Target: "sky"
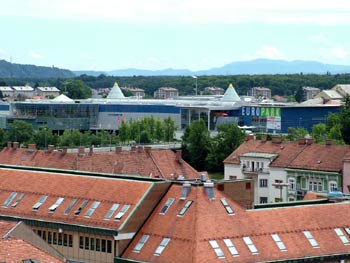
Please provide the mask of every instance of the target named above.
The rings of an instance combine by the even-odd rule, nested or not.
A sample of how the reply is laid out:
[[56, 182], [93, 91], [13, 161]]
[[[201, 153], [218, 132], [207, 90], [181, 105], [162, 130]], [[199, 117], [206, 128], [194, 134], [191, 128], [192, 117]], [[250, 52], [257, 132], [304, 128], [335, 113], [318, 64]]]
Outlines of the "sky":
[[317, 1], [313, 0], [197, 0], [49, 0], [0, 0], [0, 58], [15, 63], [53, 66], [75, 70], [100, 70], [104, 71], [129, 68], [149, 69], [153, 70], [169, 68], [199, 70], [222, 66], [231, 62], [252, 60], [259, 58], [294, 60], [310, 60], [333, 64], [350, 65], [350, 0]]

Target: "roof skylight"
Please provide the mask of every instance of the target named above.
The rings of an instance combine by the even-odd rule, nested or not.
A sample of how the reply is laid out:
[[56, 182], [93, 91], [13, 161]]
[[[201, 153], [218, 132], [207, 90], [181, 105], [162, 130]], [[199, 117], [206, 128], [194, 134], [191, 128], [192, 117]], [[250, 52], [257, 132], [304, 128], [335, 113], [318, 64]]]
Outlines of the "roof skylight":
[[243, 237], [243, 240], [252, 254], [258, 254], [258, 250], [257, 249], [250, 238], [251, 237], [245, 236], [247, 237]]
[[141, 237], [139, 241], [136, 245], [133, 250], [133, 252], [139, 253], [147, 241], [149, 239], [150, 235], [146, 235], [148, 234], [144, 235]]
[[287, 251], [286, 247], [283, 242], [280, 238], [278, 234], [272, 234], [271, 236], [272, 238], [275, 242], [278, 247], [281, 251]]
[[7, 208], [12, 201], [13, 201], [17, 194], [17, 192], [12, 192], [5, 202], [4, 201], [3, 207]]
[[46, 201], [47, 197], [47, 195], [43, 195], [37, 203], [33, 206], [33, 210], [38, 210], [42, 204]]
[[64, 200], [64, 199], [63, 197], [59, 197], [56, 201], [55, 204], [52, 205], [49, 209], [50, 212], [54, 212]]
[[130, 205], [124, 205], [120, 211], [115, 217], [116, 220], [120, 220], [125, 214], [130, 207]]
[[235, 256], [239, 256], [239, 254], [236, 248], [233, 244], [231, 240], [229, 239], [225, 239], [223, 240], [230, 252], [232, 256], [237, 257]]
[[233, 209], [231, 207], [227, 202], [225, 198], [221, 198], [220, 200], [222, 204], [226, 210], [229, 215], [233, 215], [234, 213]]
[[25, 194], [23, 193], [21, 193], [17, 198], [15, 202], [10, 206], [13, 208], [15, 208], [20, 202], [23, 198]]
[[344, 228], [345, 232], [349, 235], [347, 236], [350, 236], [350, 228], [346, 227]]
[[80, 213], [87, 205], [89, 201], [88, 200], [84, 200], [80, 206], [74, 213], [75, 216], [76, 214], [76, 216], [80, 214]]
[[218, 244], [216, 240], [209, 240], [209, 242], [212, 247], [218, 258], [225, 258], [225, 256], [223, 252]]
[[86, 212], [85, 217], [91, 217], [91, 216], [100, 204], [102, 202], [96, 201], [94, 201], [89, 210]]
[[319, 248], [319, 246], [317, 242], [314, 238], [310, 232], [311, 231], [303, 231], [303, 232], [305, 236], [308, 240], [313, 248]]
[[163, 251], [170, 241], [170, 238], [163, 238], [163, 239], [160, 244], [157, 248], [154, 253], [155, 256], [160, 256]]
[[175, 198], [169, 198], [166, 202], [162, 209], [161, 208], [160, 214], [162, 215], [166, 214], [167, 211], [173, 202], [174, 202]]
[[109, 220], [118, 208], [119, 206], [119, 204], [118, 203], [114, 203], [111, 208], [107, 213], [104, 218], [105, 220]]
[[65, 215], [69, 214], [69, 213], [73, 207], [77, 202], [77, 199], [73, 199], [71, 203], [69, 205], [64, 212]]
[[194, 201], [189, 200], [191, 201], [187, 201], [183, 208], [181, 209], [178, 215], [179, 216], [181, 217], [184, 216], [184, 215], [190, 207], [193, 202]]
[[344, 234], [342, 230], [340, 228], [336, 228], [334, 229], [336, 233], [339, 237], [343, 243], [344, 245], [348, 245], [350, 244], [348, 239], [347, 238]]

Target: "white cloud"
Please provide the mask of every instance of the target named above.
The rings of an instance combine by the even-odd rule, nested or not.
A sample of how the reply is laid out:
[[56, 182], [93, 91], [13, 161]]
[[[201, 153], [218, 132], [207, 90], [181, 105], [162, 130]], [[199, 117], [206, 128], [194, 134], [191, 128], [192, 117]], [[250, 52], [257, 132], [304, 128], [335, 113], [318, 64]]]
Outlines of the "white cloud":
[[2, 58], [7, 59], [9, 55], [7, 51], [1, 48], [0, 49], [0, 58]]
[[323, 33], [321, 33], [314, 35], [310, 36], [310, 40], [313, 42], [318, 43], [316, 44], [328, 45], [326, 46], [331, 45], [331, 42], [329, 38]]
[[44, 56], [32, 50], [30, 50], [28, 55], [32, 58], [35, 59], [43, 59], [44, 57]]
[[255, 56], [259, 58], [276, 59], [285, 59], [285, 57], [276, 47], [269, 45], [265, 45], [260, 48], [260, 49], [255, 52]]
[[342, 60], [346, 58], [346, 57], [350, 55], [350, 52], [347, 52], [344, 48], [340, 47], [335, 47], [330, 50], [331, 55], [333, 55], [336, 59], [340, 59]]
[[318, 24], [350, 24], [350, 1], [346, 0], [321, 1], [317, 0], [263, 0], [249, 0], [243, 1], [221, 0], [212, 1], [192, 0], [127, 0], [53, 0], [49, 1], [45, 0], [18, 0], [16, 1], [7, 1], [1, 5], [0, 15], [26, 16], [58, 19], [89, 20], [104, 20], [120, 22], [130, 22], [135, 23], [140, 22], [185, 23], [223, 23], [227, 24], [247, 22], [277, 23]]

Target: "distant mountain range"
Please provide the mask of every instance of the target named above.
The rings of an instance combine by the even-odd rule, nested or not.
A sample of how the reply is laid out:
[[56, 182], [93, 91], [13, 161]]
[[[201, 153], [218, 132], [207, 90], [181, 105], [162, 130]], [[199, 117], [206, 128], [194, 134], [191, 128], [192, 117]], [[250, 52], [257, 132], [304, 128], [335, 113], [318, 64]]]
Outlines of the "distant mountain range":
[[303, 61], [299, 60], [291, 61], [278, 60], [260, 59], [255, 60], [229, 63], [221, 67], [213, 68], [207, 70], [193, 71], [186, 69], [174, 69], [170, 68], [161, 70], [145, 70], [133, 68], [108, 71], [72, 71], [65, 69], [61, 69], [54, 67], [48, 67], [10, 63], [4, 60], [0, 60], [0, 77], [7, 78], [13, 77], [14, 78], [69, 78], [84, 74], [93, 76], [97, 76], [103, 74], [111, 76], [166, 76], [221, 75], [247, 75], [274, 74], [297, 74], [301, 73], [306, 74], [325, 74], [328, 72], [332, 74], [345, 73], [350, 73], [350, 66], [346, 65], [341, 65], [325, 64], [313, 61]]
[[184, 76], [201, 75], [242, 75], [279, 74], [297, 74], [301, 73], [308, 74], [325, 74], [328, 72], [332, 74], [345, 73], [350, 73], [350, 66], [346, 65], [341, 65], [325, 64], [313, 61], [303, 61], [299, 60], [291, 61], [278, 60], [260, 59], [230, 63], [221, 67], [198, 71], [193, 71], [185, 69], [174, 69], [170, 68], [161, 70], [145, 70], [132, 68], [109, 71], [74, 71], [78, 75], [84, 74], [96, 76], [103, 74], [113, 76], [140, 76], [138, 75], [147, 76], [175, 76], [180, 75]]
[[61, 69], [54, 67], [49, 67], [30, 65], [11, 63], [4, 60], [0, 60], [0, 77], [5, 78], [70, 78], [76, 76], [72, 71], [65, 69]]

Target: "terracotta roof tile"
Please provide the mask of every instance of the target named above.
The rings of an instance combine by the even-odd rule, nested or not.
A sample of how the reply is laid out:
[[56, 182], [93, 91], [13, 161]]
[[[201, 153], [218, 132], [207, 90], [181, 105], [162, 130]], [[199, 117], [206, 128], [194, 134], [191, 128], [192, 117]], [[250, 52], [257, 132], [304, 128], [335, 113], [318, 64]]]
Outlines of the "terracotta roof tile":
[[172, 174], [182, 175], [187, 179], [199, 178], [199, 173], [181, 158], [177, 158], [176, 154], [170, 150], [150, 150], [150, 154], [145, 150], [113, 152], [95, 152], [91, 155], [87, 152], [80, 156], [74, 153], [69, 153], [63, 154], [57, 151], [49, 152], [41, 150], [30, 151], [25, 149], [4, 148], [0, 153], [0, 163], [5, 164], [28, 166], [63, 169], [68, 170], [77, 170], [108, 173], [119, 174], [136, 174], [149, 177], [167, 178], [172, 180]]
[[[36, 219], [95, 227], [117, 229], [125, 220], [151, 186], [152, 182], [147, 182], [137, 181], [74, 175], [24, 171], [4, 169], [0, 169], [0, 214], [10, 216]], [[104, 221], [104, 217], [114, 203], [121, 204], [114, 215], [121, 210], [122, 205], [129, 204], [131, 207], [119, 222], [113, 219]], [[101, 203], [89, 219], [84, 216], [94, 201], [100, 201]], [[54, 213], [49, 213], [49, 209], [56, 201], [60, 197], [64, 197], [64, 200]], [[36, 204], [43, 195], [48, 195], [47, 199], [37, 211], [32, 210], [33, 205]], [[18, 192], [17, 196], [10, 204], [8, 208], [2, 206], [12, 192]], [[75, 217], [74, 213], [84, 200], [88, 200], [89, 202], [79, 215]], [[64, 211], [74, 198], [78, 200], [68, 215], [64, 215]], [[26, 195], [15, 208], [11, 207], [21, 192]]]
[[[234, 215], [229, 216], [219, 200], [226, 196], [218, 190], [214, 191], [216, 199], [211, 202], [204, 192], [203, 187], [193, 187], [187, 199], [195, 201], [183, 217], [176, 216], [187, 201], [180, 201], [181, 193], [181, 186], [173, 185], [145, 224], [133, 240], [131, 244], [122, 257], [149, 262], [258, 262], [279, 260], [310, 256], [316, 256], [332, 254], [350, 253], [350, 246], [345, 246], [336, 234], [333, 228], [340, 227], [349, 227], [348, 216], [350, 212], [350, 203], [344, 203], [320, 205], [277, 208], [256, 210], [245, 210], [227, 197], [228, 204], [236, 211]], [[164, 236], [172, 239], [159, 257], [152, 255]], [[233, 257], [224, 243], [223, 239], [231, 239], [240, 256]], [[151, 235], [139, 253], [132, 252], [143, 234]], [[306, 230], [310, 231], [321, 248], [313, 248], [302, 232]], [[246, 236], [250, 237], [258, 251], [257, 255], [252, 254], [242, 239]], [[224, 255], [225, 259], [219, 259], [210, 244], [209, 240], [216, 240]], [[271, 237], [272, 233], [277, 233], [288, 250], [282, 252]], [[170, 196], [176, 199], [165, 215], [158, 214]]]

